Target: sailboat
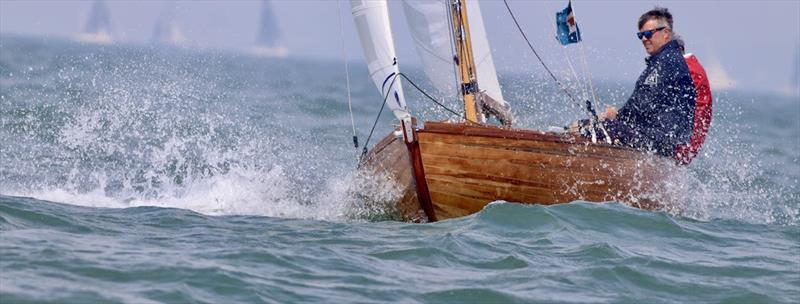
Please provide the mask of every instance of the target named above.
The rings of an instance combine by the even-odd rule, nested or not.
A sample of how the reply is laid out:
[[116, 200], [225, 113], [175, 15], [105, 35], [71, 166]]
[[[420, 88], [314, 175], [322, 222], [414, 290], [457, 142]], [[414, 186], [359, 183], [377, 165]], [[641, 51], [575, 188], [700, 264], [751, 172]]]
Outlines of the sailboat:
[[155, 25], [152, 38], [152, 43], [176, 46], [186, 46], [187, 40], [181, 31], [175, 17], [175, 8], [174, 3], [170, 2], [170, 3], [165, 4], [164, 8]]
[[708, 70], [708, 75], [710, 86], [716, 90], [725, 90], [734, 89], [737, 85], [737, 81], [731, 78], [728, 73], [719, 60], [715, 57], [711, 57]]
[[104, 1], [100, 0], [95, 0], [92, 5], [84, 32], [78, 34], [74, 37], [78, 41], [86, 43], [105, 44], [109, 44], [113, 42], [111, 35], [110, 16], [109, 11]]
[[595, 202], [620, 201], [639, 208], [657, 209], [665, 199], [663, 181], [670, 161], [633, 149], [590, 140], [577, 135], [553, 133], [487, 124], [482, 105], [488, 99], [505, 106], [501, 88], [498, 82], [478, 3], [474, 0], [404, 1], [403, 6], [416, 47], [422, 59], [425, 75], [440, 92], [456, 92], [464, 105], [464, 114], [460, 121], [417, 121], [408, 109], [403, 92], [403, 80], [396, 56], [386, 1], [351, 0], [351, 7], [371, 78], [399, 122], [399, 126], [373, 147], [362, 159], [360, 170], [371, 176], [385, 179], [399, 189], [399, 196], [392, 203], [403, 221], [428, 222], [464, 216], [477, 212], [493, 201], [504, 201], [527, 204], [559, 204], [581, 200]]
[[251, 49], [251, 53], [258, 56], [283, 58], [288, 56], [288, 50], [283, 44], [275, 18], [270, 1], [268, 0], [261, 0], [261, 9], [259, 29], [255, 47]]

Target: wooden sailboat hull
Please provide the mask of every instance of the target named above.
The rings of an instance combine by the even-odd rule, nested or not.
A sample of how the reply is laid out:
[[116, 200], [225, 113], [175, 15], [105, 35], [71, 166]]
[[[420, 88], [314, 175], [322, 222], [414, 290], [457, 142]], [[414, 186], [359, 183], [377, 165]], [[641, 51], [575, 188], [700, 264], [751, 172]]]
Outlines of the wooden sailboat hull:
[[[419, 151], [415, 156], [403, 141], [391, 134], [382, 140], [368, 155], [364, 168], [388, 175], [404, 190], [396, 205], [403, 218], [410, 221], [438, 220], [468, 215], [477, 212], [490, 202], [499, 200], [528, 204], [558, 204], [581, 200], [593, 202], [621, 201], [636, 207], [651, 209], [659, 208], [658, 202], [663, 200], [662, 184], [668, 167], [672, 166], [667, 160], [631, 149], [603, 144], [594, 144], [577, 136], [548, 134], [536, 131], [503, 129], [491, 126], [429, 122], [417, 132]], [[428, 189], [427, 193], [420, 193], [418, 183], [424, 182]], [[419, 158], [420, 167], [412, 165], [415, 157]], [[426, 202], [432, 212], [423, 212]]]

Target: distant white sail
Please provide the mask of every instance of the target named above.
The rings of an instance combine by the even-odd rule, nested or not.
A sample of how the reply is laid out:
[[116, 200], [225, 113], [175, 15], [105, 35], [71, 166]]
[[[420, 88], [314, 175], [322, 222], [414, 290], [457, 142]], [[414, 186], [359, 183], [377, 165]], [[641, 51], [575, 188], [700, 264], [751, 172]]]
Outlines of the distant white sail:
[[[457, 69], [454, 58], [455, 54], [454, 46], [451, 36], [451, 25], [449, 13], [449, 1], [445, 0], [434, 1], [428, 0], [404, 0], [403, 5], [406, 18], [426, 75], [432, 83], [444, 97], [454, 97], [459, 95], [457, 73]], [[474, 0], [467, 2], [467, 9], [470, 27], [474, 61], [476, 65], [479, 88], [487, 93], [492, 98], [505, 104], [496, 74], [478, 3]]]
[[105, 44], [112, 42], [111, 33], [110, 16], [109, 11], [103, 0], [95, 0], [92, 5], [85, 29], [84, 31], [76, 36], [76, 40], [83, 42]]
[[737, 81], [731, 78], [720, 62], [716, 57], [711, 57], [710, 63], [706, 71], [708, 75], [709, 81], [710, 86], [712, 91], [733, 89], [738, 85]]
[[792, 93], [796, 96], [800, 96], [800, 47], [796, 47], [793, 69], [793, 74], [791, 88]]
[[164, 8], [155, 25], [152, 38], [152, 42], [155, 43], [165, 44], [178, 46], [185, 45], [187, 41], [180, 29], [176, 20], [176, 8], [173, 1], [165, 4]]
[[256, 47], [252, 50], [254, 54], [263, 56], [274, 57], [286, 57], [288, 54], [288, 49], [284, 46], [275, 18], [272, 8], [271, 1], [267, 0], [261, 0], [261, 10], [259, 28], [258, 34], [256, 40]]
[[364, 52], [370, 75], [382, 96], [389, 96], [387, 103], [397, 118], [401, 120], [409, 116], [404, 97], [400, 78], [395, 78], [399, 72], [389, 18], [386, 0], [373, 1], [369, 0], [350, 0], [352, 13]]

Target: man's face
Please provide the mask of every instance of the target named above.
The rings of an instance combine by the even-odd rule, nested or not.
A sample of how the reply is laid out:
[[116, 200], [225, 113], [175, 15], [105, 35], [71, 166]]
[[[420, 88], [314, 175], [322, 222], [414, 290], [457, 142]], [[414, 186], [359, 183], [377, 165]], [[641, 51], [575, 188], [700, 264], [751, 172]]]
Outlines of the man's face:
[[[649, 55], [652, 55], [659, 51], [661, 48], [671, 40], [671, 31], [669, 28], [665, 28], [654, 32], [650, 38], [644, 37], [640, 38], [646, 51]], [[639, 30], [641, 32], [653, 30], [657, 29], [663, 26], [659, 21], [655, 19], [651, 19], [646, 22]]]

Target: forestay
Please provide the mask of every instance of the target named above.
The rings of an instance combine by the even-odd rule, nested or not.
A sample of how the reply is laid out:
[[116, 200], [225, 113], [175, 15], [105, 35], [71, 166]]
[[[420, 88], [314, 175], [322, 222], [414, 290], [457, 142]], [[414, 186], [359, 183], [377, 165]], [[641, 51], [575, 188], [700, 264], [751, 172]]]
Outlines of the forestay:
[[386, 102], [398, 119], [402, 120], [410, 116], [405, 102], [400, 78], [396, 76], [399, 72], [389, 18], [387, 4], [385, 0], [376, 1], [372, 0], [350, 0], [352, 13], [364, 52], [371, 78], [384, 98], [388, 96]]
[[[458, 87], [457, 72], [454, 59], [455, 53], [451, 30], [449, 0], [429, 1], [404, 0], [403, 5], [406, 18], [426, 75], [443, 97], [454, 97], [459, 95]], [[485, 91], [489, 96], [505, 105], [492, 57], [478, 2], [474, 0], [467, 2], [468, 21], [470, 25], [471, 38], [474, 60], [477, 67], [477, 76], [480, 89]]]

